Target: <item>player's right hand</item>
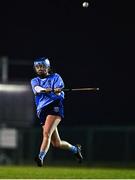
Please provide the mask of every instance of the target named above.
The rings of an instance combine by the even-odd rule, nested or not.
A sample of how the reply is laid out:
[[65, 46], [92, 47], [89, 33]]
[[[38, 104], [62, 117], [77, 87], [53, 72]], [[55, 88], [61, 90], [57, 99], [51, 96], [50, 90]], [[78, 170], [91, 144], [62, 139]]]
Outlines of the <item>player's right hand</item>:
[[45, 92], [48, 93], [52, 92], [52, 88], [47, 88], [46, 87]]
[[52, 92], [52, 88], [45, 88], [41, 90], [41, 93], [48, 93]]

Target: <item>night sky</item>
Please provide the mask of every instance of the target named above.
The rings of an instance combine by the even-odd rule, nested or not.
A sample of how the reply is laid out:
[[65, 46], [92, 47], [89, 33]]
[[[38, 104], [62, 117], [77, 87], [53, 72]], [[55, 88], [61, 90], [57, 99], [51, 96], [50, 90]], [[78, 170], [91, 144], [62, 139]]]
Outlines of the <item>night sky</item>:
[[33, 75], [32, 63], [34, 58], [40, 56], [45, 56], [49, 58], [54, 69], [58, 73], [63, 77], [66, 87], [99, 87], [100, 91], [97, 93], [88, 92], [80, 93], [67, 93], [65, 101], [65, 124], [79, 124], [84, 125], [88, 124], [93, 125], [135, 125], [135, 120], [134, 99], [135, 95], [134, 70], [135, 53], [134, 51], [135, 41], [134, 34], [135, 34], [133, 5], [131, 3], [109, 1], [105, 0], [101, 1], [91, 0], [89, 8], [82, 8], [82, 0], [45, 0], [32, 2], [18, 1], [0, 2], [0, 56], [8, 56], [10, 59], [18, 61], [21, 59], [31, 62], [31, 66], [27, 67], [18, 68], [12, 67], [10, 74], [11, 80], [20, 79], [29, 82]]

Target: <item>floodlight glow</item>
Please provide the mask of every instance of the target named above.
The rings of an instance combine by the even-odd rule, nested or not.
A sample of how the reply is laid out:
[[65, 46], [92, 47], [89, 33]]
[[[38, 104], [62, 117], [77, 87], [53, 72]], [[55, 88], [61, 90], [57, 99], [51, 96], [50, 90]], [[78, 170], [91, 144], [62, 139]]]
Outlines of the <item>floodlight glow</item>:
[[0, 92], [17, 92], [28, 91], [29, 90], [29, 86], [27, 85], [20, 85], [6, 84], [0, 84]]

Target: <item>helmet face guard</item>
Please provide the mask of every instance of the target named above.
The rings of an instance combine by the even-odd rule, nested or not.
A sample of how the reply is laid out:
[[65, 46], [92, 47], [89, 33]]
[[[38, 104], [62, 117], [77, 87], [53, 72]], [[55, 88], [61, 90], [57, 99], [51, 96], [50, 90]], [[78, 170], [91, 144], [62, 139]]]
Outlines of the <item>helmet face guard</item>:
[[37, 74], [42, 77], [46, 76], [49, 72], [50, 70], [50, 63], [49, 59], [48, 59], [44, 57], [40, 58], [39, 58], [35, 60], [34, 61], [34, 69], [36, 73]]
[[34, 67], [38, 66], [36, 65], [42, 65], [46, 67], [44, 68], [50, 68], [50, 62], [48, 58], [42, 57], [43, 58], [39, 58], [35, 60], [34, 61]]

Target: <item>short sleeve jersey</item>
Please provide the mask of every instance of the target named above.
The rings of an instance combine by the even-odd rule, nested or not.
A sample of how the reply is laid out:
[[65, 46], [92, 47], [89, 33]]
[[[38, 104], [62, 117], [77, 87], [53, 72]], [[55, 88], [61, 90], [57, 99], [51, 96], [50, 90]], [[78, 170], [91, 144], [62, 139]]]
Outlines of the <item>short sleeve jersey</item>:
[[64, 98], [64, 93], [62, 90], [58, 95], [53, 92], [47, 93], [36, 93], [35, 88], [35, 86], [39, 86], [43, 88], [53, 88], [51, 89], [60, 88], [64, 88], [64, 83], [60, 75], [56, 73], [52, 73], [54, 74], [51, 74], [42, 79], [40, 77], [36, 77], [31, 80], [31, 84], [33, 92], [35, 95], [35, 101], [37, 109], [37, 113], [44, 107], [56, 100], [63, 100]]

